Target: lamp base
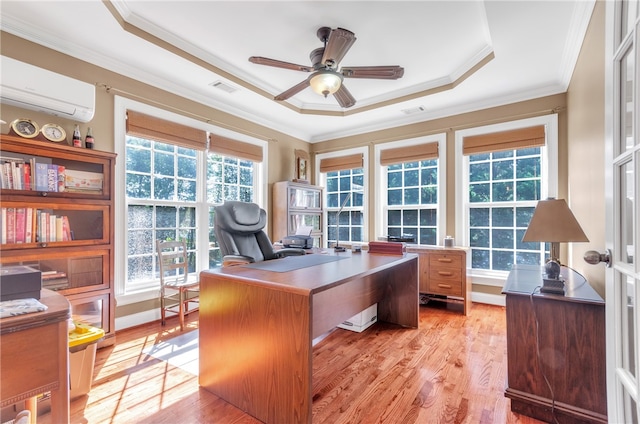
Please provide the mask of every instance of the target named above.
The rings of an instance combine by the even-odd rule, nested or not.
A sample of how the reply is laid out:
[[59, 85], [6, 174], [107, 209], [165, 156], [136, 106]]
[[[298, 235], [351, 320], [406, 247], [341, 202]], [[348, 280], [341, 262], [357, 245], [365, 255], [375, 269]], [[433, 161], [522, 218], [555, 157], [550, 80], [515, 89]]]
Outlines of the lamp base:
[[539, 292], [546, 293], [550, 293], [565, 296], [564, 285], [564, 280], [560, 279], [551, 279], [543, 278], [543, 284]]

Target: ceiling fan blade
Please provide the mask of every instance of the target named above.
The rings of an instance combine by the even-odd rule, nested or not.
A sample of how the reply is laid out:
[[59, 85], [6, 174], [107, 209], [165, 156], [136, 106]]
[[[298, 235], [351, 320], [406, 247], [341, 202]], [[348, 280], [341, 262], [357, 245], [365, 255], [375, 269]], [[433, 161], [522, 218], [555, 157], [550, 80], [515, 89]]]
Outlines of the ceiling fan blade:
[[343, 58], [356, 40], [355, 34], [347, 29], [337, 28], [332, 30], [325, 48], [321, 63], [333, 67], [337, 65]]
[[257, 64], [269, 66], [286, 69], [306, 72], [310, 72], [315, 71], [313, 67], [286, 62], [268, 58], [262, 57], [253, 56], [249, 58], [250, 62]]
[[309, 79], [306, 79], [294, 86], [274, 97], [274, 100], [283, 101], [281, 100], [286, 100], [294, 95], [298, 93], [310, 85], [309, 83]]
[[342, 67], [340, 73], [347, 78], [358, 78], [381, 79], [397, 79], [402, 77], [404, 73], [404, 68], [397, 66], [364, 66], [362, 67]]
[[352, 107], [356, 104], [356, 100], [347, 89], [343, 83], [338, 90], [334, 94], [334, 96], [341, 107], [346, 108]]

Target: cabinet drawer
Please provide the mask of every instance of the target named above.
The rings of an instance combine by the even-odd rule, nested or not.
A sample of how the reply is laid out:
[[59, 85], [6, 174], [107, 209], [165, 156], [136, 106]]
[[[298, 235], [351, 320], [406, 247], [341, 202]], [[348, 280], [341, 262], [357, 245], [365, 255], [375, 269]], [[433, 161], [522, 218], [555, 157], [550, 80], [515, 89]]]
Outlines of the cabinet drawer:
[[458, 296], [463, 296], [463, 292], [462, 283], [459, 279], [457, 281], [453, 279], [449, 280], [445, 279], [441, 279], [430, 277], [428, 285], [428, 291], [429, 293], [445, 295]]
[[430, 265], [432, 269], [435, 268], [447, 267], [448, 268], [456, 268], [460, 269], [462, 266], [462, 256], [455, 254], [449, 254], [443, 253], [433, 254], [433, 253], [429, 255], [430, 259]]

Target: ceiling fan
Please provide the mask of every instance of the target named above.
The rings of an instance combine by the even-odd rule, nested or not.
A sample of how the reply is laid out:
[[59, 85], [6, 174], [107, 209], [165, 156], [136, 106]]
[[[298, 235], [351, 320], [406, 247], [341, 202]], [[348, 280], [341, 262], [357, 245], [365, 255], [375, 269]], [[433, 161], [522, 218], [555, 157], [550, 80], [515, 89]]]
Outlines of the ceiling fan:
[[341, 28], [332, 29], [328, 27], [320, 27], [317, 32], [318, 38], [323, 42], [324, 46], [313, 50], [310, 54], [311, 66], [300, 65], [263, 57], [253, 56], [249, 58], [250, 62], [257, 64], [312, 73], [308, 78], [274, 97], [278, 101], [286, 100], [309, 86], [316, 92], [326, 97], [332, 93], [342, 108], [352, 107], [357, 102], [343, 84], [343, 78], [392, 79], [397, 79], [402, 77], [404, 73], [404, 68], [397, 66], [379, 66], [343, 67], [338, 71], [338, 65], [356, 40], [355, 34], [348, 30]]

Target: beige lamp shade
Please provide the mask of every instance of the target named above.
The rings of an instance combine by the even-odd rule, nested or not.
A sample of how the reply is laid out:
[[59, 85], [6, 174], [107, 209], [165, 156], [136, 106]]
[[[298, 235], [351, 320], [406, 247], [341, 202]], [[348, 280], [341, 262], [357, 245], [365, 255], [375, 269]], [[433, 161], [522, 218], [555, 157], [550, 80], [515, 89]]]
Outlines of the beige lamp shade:
[[564, 199], [558, 199], [551, 198], [539, 201], [535, 209], [531, 220], [522, 240], [525, 242], [548, 242], [552, 244], [551, 249], [551, 260], [558, 261], [560, 242], [587, 242], [589, 241]]

